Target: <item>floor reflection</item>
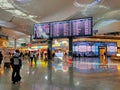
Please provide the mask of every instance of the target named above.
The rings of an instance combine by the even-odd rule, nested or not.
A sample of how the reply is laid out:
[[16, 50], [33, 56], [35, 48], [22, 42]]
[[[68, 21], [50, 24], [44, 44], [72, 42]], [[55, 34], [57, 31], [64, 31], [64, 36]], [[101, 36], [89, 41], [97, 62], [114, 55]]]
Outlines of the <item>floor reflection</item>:
[[98, 58], [80, 58], [78, 61], [78, 59], [73, 61], [73, 67], [74, 71], [76, 71], [82, 73], [86, 73], [101, 72], [106, 72], [104, 71], [109, 72], [113, 72], [118, 71], [117, 66], [118, 65], [112, 62], [108, 59], [109, 60], [101, 60]]
[[3, 90], [108, 90], [106, 89], [113, 90], [120, 90], [118, 89], [113, 89], [116, 87], [120, 88], [119, 86], [120, 80], [120, 72], [119, 74], [120, 68], [120, 63], [118, 62], [114, 62], [107, 58], [107, 60], [101, 60], [98, 58], [73, 58], [73, 61], [71, 62], [68, 57], [66, 57], [62, 59], [60, 58], [55, 58], [53, 62], [53, 60], [49, 60], [46, 64], [44, 61], [37, 61], [39, 62], [35, 65], [29, 65], [28, 63], [24, 63], [21, 70], [22, 80], [21, 84], [19, 85], [15, 85], [11, 84], [11, 78], [10, 80], [11, 74], [11, 69], [1, 69], [0, 72], [0, 89]]
[[113, 62], [108, 58], [107, 60], [101, 60], [98, 58], [74, 58], [72, 62], [72, 64], [70, 64], [68, 60], [60, 60], [56, 62], [51, 63], [53, 64], [53, 67], [55, 71], [60, 70], [64, 71], [62, 72], [67, 72], [69, 67], [72, 65], [73, 69], [74, 72], [85, 73], [101, 72], [106, 72], [104, 71], [109, 72], [113, 72], [118, 71], [118, 66], [119, 66], [117, 62], [117, 64]]

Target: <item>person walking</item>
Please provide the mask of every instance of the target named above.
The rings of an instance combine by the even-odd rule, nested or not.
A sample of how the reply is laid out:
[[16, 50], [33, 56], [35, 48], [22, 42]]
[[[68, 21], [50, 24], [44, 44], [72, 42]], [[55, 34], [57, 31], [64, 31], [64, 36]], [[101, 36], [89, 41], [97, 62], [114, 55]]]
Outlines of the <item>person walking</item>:
[[33, 51], [30, 51], [29, 55], [30, 53], [29, 58], [30, 56], [30, 63], [32, 67], [33, 58], [34, 60], [34, 55]]
[[12, 77], [11, 77], [13, 85], [14, 84], [17, 82], [20, 82], [21, 78], [20, 74], [20, 70], [22, 65], [22, 60], [21, 62], [19, 50], [16, 50], [13, 56], [10, 61], [11, 61], [11, 65], [13, 70], [12, 73]]
[[1, 64], [3, 59], [3, 55], [1, 51], [0, 52], [0, 67], [1, 69]]

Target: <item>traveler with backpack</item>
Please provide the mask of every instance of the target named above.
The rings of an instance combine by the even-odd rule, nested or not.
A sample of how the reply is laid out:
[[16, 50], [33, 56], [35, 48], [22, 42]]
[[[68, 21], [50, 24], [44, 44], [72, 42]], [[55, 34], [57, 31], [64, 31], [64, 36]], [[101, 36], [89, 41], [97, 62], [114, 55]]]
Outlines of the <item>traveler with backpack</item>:
[[22, 65], [22, 60], [21, 62], [19, 50], [16, 50], [12, 58], [10, 59], [12, 68], [13, 69], [12, 74], [12, 81], [14, 85], [16, 82], [20, 82], [21, 78], [20, 74], [20, 70]]

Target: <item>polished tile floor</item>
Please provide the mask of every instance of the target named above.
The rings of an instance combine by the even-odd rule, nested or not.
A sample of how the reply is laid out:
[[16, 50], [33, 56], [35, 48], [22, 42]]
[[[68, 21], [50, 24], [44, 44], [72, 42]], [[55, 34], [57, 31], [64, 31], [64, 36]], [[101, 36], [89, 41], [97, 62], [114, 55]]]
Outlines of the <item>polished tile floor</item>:
[[38, 64], [34, 65], [34, 62], [32, 66], [25, 61], [23, 61], [23, 65], [21, 71], [22, 80], [20, 84], [15, 84], [15, 85], [11, 83], [11, 75], [12, 69], [5, 69], [1, 68], [0, 73], [0, 90], [120, 90], [120, 63], [111, 61], [109, 58], [106, 60], [99, 60], [99, 58], [74, 58], [74, 60], [71, 64], [70, 60], [69, 62], [66, 60], [60, 61], [62, 60], [56, 60], [46, 63], [43, 61], [37, 61], [37, 63]]

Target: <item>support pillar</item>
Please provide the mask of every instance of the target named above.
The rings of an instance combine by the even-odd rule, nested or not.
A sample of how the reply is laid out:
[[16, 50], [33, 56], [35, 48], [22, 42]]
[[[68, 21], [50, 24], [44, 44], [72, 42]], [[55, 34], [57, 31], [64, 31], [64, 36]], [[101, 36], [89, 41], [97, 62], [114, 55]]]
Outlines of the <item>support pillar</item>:
[[73, 57], [72, 56], [72, 51], [73, 53], [72, 45], [73, 47], [72, 42], [73, 44], [73, 38], [71, 36], [69, 39], [69, 56]]
[[49, 63], [50, 62], [52, 58], [52, 53], [51, 55], [52, 51], [52, 39], [49, 38], [48, 41], [48, 47], [47, 51], [48, 55], [48, 65]]

